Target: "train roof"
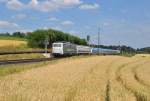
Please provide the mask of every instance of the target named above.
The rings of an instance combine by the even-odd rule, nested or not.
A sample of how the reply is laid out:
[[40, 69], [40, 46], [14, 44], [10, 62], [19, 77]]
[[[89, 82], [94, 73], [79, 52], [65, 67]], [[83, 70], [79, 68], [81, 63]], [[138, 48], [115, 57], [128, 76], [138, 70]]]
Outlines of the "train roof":
[[69, 43], [71, 42], [63, 41], [58, 41], [56, 42], [53, 43]]
[[99, 49], [103, 51], [120, 51], [118, 50], [111, 49], [99, 48], [93, 48], [93, 50], [98, 50]]

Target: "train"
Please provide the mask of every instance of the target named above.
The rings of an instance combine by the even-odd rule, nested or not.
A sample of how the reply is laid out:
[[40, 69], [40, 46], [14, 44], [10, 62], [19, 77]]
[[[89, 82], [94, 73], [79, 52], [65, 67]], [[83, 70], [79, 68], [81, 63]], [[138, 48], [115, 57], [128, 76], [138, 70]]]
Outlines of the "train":
[[110, 54], [108, 55], [113, 54], [119, 54], [120, 52], [119, 50], [105, 49], [99, 48], [95, 48], [87, 46], [79, 45], [68, 42], [56, 42], [52, 44], [52, 54], [55, 56], [70, 56], [74, 55], [87, 54], [99, 54], [97, 53], [104, 54]]
[[92, 50], [92, 54], [98, 54], [98, 53], [106, 55], [111, 55], [120, 54], [120, 50], [115, 50], [109, 49], [97, 48], [93, 48]]

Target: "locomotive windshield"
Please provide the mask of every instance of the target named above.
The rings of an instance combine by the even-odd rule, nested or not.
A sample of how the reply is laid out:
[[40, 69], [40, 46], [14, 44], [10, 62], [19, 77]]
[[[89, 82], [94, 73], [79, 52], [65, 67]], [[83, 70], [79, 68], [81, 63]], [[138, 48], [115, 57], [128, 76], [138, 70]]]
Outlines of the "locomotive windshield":
[[61, 44], [54, 44], [53, 47], [61, 47]]

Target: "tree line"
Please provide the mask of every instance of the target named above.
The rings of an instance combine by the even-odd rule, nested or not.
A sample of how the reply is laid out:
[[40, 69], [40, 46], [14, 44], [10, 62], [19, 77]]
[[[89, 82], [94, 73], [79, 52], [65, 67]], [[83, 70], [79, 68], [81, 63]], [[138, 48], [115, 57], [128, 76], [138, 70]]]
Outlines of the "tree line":
[[146, 53], [150, 54], [150, 47], [146, 47], [144, 48], [138, 48], [137, 51], [139, 53]]
[[13, 37], [24, 38], [26, 37], [26, 33], [20, 32], [15, 32], [11, 34], [7, 32], [5, 33], [0, 33], [0, 37], [1, 36]]
[[87, 43], [86, 39], [82, 39], [76, 36], [72, 35], [68, 33], [65, 33], [61, 31], [50, 29], [46, 30], [40, 29], [42, 30], [37, 30], [31, 33], [28, 33], [27, 40], [28, 38], [28, 45], [31, 47], [38, 47], [43, 48], [45, 44], [46, 41], [48, 41], [49, 45], [49, 47], [52, 47], [52, 44], [53, 42], [62, 41], [70, 42], [76, 44], [83, 45], [87, 45]]

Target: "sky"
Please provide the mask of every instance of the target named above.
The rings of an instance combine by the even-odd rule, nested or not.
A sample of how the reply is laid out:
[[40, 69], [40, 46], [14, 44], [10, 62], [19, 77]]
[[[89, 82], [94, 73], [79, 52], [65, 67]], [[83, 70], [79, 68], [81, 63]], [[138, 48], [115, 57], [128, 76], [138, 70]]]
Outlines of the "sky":
[[150, 47], [150, 8], [149, 3], [150, 5], [150, 0], [0, 0], [0, 32], [13, 32], [17, 31], [28, 32], [33, 31], [39, 29], [46, 29], [51, 28], [63, 31], [78, 36], [82, 38], [86, 38], [87, 34], [91, 36], [91, 43], [97, 44], [97, 35], [99, 27], [100, 29], [101, 44], [108, 45], [126, 45], [131, 46], [135, 48]]

